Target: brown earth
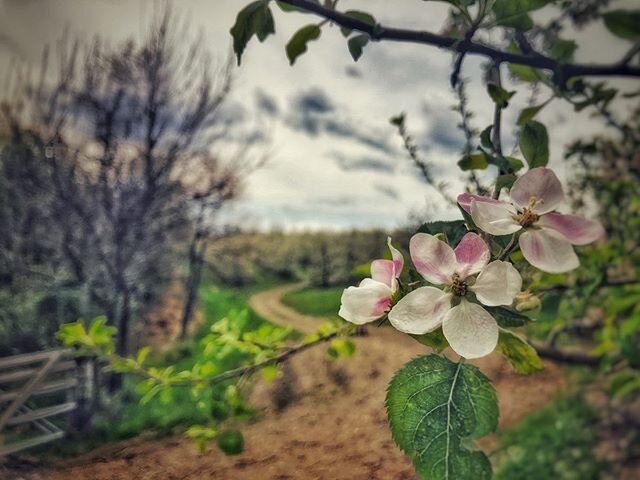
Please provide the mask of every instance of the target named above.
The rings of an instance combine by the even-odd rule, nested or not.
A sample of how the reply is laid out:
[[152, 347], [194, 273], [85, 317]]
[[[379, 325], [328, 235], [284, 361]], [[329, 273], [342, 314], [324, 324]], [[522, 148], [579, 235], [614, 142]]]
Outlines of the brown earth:
[[[426, 347], [389, 328], [371, 328], [368, 335], [356, 338], [357, 352], [353, 358], [328, 363], [324, 347], [316, 347], [295, 357], [284, 368], [280, 379], [273, 383], [258, 381], [251, 396], [253, 406], [261, 411], [259, 418], [248, 424], [239, 425], [245, 437], [245, 450], [238, 456], [225, 456], [214, 444], [202, 455], [198, 454], [192, 442], [179, 436], [157, 440], [138, 439], [104, 447], [70, 460], [56, 461], [14, 478], [29, 480], [111, 480], [115, 479], [192, 480], [200, 479], [241, 480], [314, 480], [417, 479], [409, 460], [394, 444], [388, 428], [383, 404], [386, 386], [394, 372], [411, 358], [426, 352]], [[503, 359], [495, 354], [475, 362], [493, 381], [498, 393], [501, 415], [500, 428], [511, 425], [528, 412], [541, 407], [566, 385], [560, 367], [548, 364], [544, 372], [528, 377], [515, 375]], [[280, 288], [257, 298], [277, 303], [283, 292]], [[489, 450], [496, 444], [493, 438], [486, 438], [482, 446]], [[279, 304], [278, 315], [288, 308]], [[285, 315], [294, 319], [291, 309]]]

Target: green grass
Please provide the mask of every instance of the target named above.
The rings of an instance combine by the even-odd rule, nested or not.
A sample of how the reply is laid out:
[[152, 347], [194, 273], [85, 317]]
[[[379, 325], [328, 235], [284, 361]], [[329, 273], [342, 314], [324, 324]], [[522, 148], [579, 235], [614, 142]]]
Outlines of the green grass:
[[569, 398], [558, 398], [551, 405], [530, 414], [519, 424], [500, 435], [500, 448], [496, 454], [498, 466], [493, 480], [598, 480], [606, 465], [596, 459], [593, 454], [596, 433], [593, 427], [596, 419], [595, 414], [582, 398], [577, 396]]
[[303, 314], [321, 316], [336, 316], [340, 306], [340, 299], [344, 289], [342, 287], [322, 288], [309, 288], [311, 287], [287, 293], [282, 299], [283, 303]]

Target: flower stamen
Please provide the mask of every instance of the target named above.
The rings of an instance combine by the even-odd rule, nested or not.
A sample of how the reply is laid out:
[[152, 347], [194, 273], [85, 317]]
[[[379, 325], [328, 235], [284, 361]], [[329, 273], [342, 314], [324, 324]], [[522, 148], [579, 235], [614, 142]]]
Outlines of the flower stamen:
[[462, 297], [466, 295], [467, 288], [467, 284], [460, 278], [458, 274], [454, 274], [452, 278], [451, 283], [449, 286], [450, 290], [457, 296]]

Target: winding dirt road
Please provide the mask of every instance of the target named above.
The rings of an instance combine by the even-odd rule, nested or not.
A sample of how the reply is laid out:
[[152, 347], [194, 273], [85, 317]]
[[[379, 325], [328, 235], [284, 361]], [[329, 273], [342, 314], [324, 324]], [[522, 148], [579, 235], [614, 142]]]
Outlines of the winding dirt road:
[[[284, 366], [280, 377], [274, 384], [258, 380], [250, 396], [252, 405], [261, 412], [260, 417], [248, 424], [238, 425], [245, 437], [245, 451], [236, 457], [226, 456], [212, 444], [203, 455], [198, 454], [192, 442], [179, 436], [156, 440], [137, 439], [107, 446], [70, 460], [56, 460], [35, 471], [23, 472], [19, 478], [31, 480], [102, 480], [125, 479], [200, 480], [204, 479], [241, 480], [412, 480], [416, 478], [409, 461], [393, 443], [387, 424], [384, 403], [385, 389], [393, 373], [411, 358], [426, 353], [426, 347], [390, 328], [372, 328], [369, 335], [354, 338], [358, 350], [354, 357], [334, 362], [327, 361], [325, 348], [319, 347], [301, 353]], [[476, 362], [494, 382], [501, 406], [501, 426], [511, 425], [528, 412], [544, 405], [564, 386], [562, 371], [552, 364], [534, 377], [516, 376], [501, 357], [493, 355]], [[253, 309], [276, 324], [284, 322], [304, 331], [319, 320], [296, 314], [278, 301], [282, 294], [301, 286], [297, 283], [254, 295], [250, 302]], [[488, 437], [483, 446], [491, 446], [493, 439]]]

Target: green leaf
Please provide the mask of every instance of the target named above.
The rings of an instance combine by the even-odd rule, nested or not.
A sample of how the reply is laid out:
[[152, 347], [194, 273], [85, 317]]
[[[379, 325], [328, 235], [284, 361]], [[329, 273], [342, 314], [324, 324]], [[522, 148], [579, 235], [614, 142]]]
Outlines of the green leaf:
[[572, 62], [574, 58], [574, 54], [578, 47], [577, 43], [573, 40], [569, 40], [557, 39], [550, 48], [549, 53], [551, 57], [555, 59], [560, 63], [568, 63]]
[[143, 347], [138, 350], [136, 358], [136, 362], [141, 365], [144, 364], [145, 361], [152, 349], [148, 346], [144, 346], [146, 347]]
[[[306, 10], [306, 9], [291, 5], [281, 1], [276, 1], [277, 4], [283, 12], [291, 12], [293, 11], [301, 13], [313, 13]], [[308, 0], [311, 2], [319, 5], [320, 4], [319, 0]]]
[[279, 370], [277, 366], [278, 365], [272, 364], [274, 365], [268, 365], [262, 368], [261, 371], [262, 375], [264, 379], [270, 382], [275, 380], [278, 376]]
[[[370, 14], [366, 12], [354, 10], [349, 10], [343, 13], [351, 17], [361, 21], [371, 26], [375, 26], [376, 22], [375, 18]], [[352, 30], [346, 27], [341, 27], [341, 32], [343, 36], [347, 37], [351, 34]]]
[[321, 34], [321, 29], [318, 25], [312, 24], [303, 27], [294, 34], [286, 46], [286, 53], [291, 65], [293, 65], [298, 57], [307, 51], [307, 43], [319, 38]]
[[516, 28], [525, 31], [533, 28], [534, 24], [532, 18], [526, 13], [541, 8], [553, 0], [496, 0], [492, 8], [495, 15], [496, 22], [499, 26]]
[[489, 480], [492, 474], [490, 462], [481, 451], [468, 448], [468, 439], [476, 439], [494, 431], [498, 421], [498, 406], [495, 392], [489, 380], [474, 366], [462, 362], [457, 364], [437, 355], [430, 355], [414, 359], [397, 371], [389, 385], [386, 398], [387, 413], [393, 437], [399, 447], [411, 457], [418, 473], [422, 478], [432, 480]]
[[506, 357], [516, 372], [520, 374], [529, 374], [540, 371], [544, 368], [542, 363], [535, 349], [531, 346], [523, 339], [514, 333], [500, 328], [497, 350]]
[[522, 81], [529, 82], [539, 82], [541, 79], [541, 73], [537, 70], [531, 67], [525, 65], [513, 64], [509, 64], [508, 67], [509, 70], [513, 76]]
[[487, 168], [489, 164], [488, 165], [487, 159], [484, 153], [480, 152], [481, 153], [470, 154], [464, 155], [461, 160], [458, 161], [458, 165], [463, 171], [474, 170], [482, 170]]
[[504, 188], [511, 188], [517, 178], [514, 174], [502, 174], [497, 177], [496, 182], [496, 188], [499, 192]]
[[484, 129], [481, 133], [480, 135], [481, 145], [485, 148], [493, 150], [493, 145], [491, 139], [492, 129], [493, 127], [494, 126], [490, 125]]
[[269, 0], [257, 0], [248, 5], [238, 13], [235, 24], [230, 30], [233, 40], [233, 49], [236, 54], [238, 65], [240, 65], [242, 55], [250, 39], [256, 34], [260, 42], [264, 41], [268, 35], [275, 33], [275, 29], [274, 20], [269, 5]]
[[491, 98], [499, 107], [504, 108], [508, 107], [508, 102], [511, 97], [517, 92], [513, 91], [508, 91], [500, 86], [493, 83], [488, 83], [487, 88], [488, 92]]
[[218, 437], [218, 446], [225, 454], [230, 455], [236, 455], [242, 453], [244, 446], [244, 441], [243, 436], [241, 432], [237, 430], [228, 430], [221, 433]]
[[347, 339], [337, 339], [332, 341], [331, 346], [335, 352], [339, 356], [346, 357], [350, 357], [355, 353], [356, 349], [355, 343], [351, 340]]
[[523, 126], [519, 143], [520, 149], [530, 168], [546, 166], [549, 159], [549, 140], [546, 127], [541, 123], [534, 121], [530, 121]]
[[640, 40], [640, 10], [614, 10], [604, 14], [603, 18], [606, 26], [609, 31], [618, 37], [634, 41]]
[[516, 157], [508, 156], [506, 159], [510, 169], [516, 172], [523, 168], [524, 166], [524, 162]]
[[640, 372], [629, 369], [620, 372], [614, 376], [610, 383], [609, 392], [611, 396], [614, 400], [624, 398], [637, 391], [640, 390]]
[[526, 108], [521, 111], [518, 118], [517, 123], [519, 125], [523, 125], [527, 123], [533, 119], [547, 104], [547, 102], [543, 103], [543, 104]]
[[501, 327], [518, 327], [523, 326], [532, 321], [529, 317], [509, 308], [503, 307], [493, 307], [483, 306], [494, 318]]
[[418, 232], [427, 233], [433, 235], [444, 233], [448, 241], [451, 246], [456, 246], [462, 238], [468, 232], [464, 220], [457, 220], [453, 221], [439, 221], [424, 223], [418, 230]]
[[449, 346], [449, 344], [444, 335], [441, 328], [428, 333], [420, 335], [411, 335], [415, 340], [422, 344], [431, 348], [436, 352], [439, 353]]
[[368, 35], [362, 34], [363, 35], [358, 35], [349, 39], [348, 44], [349, 52], [356, 63], [362, 54], [364, 46], [368, 43], [369, 39]]

